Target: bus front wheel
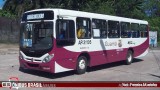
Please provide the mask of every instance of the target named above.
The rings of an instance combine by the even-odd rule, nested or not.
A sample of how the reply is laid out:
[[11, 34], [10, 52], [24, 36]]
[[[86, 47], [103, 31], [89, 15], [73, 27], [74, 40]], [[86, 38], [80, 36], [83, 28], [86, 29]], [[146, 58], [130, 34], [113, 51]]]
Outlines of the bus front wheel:
[[83, 56], [80, 56], [78, 59], [76, 69], [76, 73], [79, 74], [84, 74], [86, 72], [87, 66], [87, 58]]
[[130, 50], [129, 50], [126, 57], [126, 64], [129, 65], [132, 63], [133, 59], [133, 52]]

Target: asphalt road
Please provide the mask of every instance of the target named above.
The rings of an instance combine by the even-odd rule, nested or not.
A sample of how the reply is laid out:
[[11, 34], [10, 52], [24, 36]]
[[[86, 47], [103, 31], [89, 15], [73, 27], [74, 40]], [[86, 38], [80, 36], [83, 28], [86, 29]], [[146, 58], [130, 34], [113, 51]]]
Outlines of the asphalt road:
[[[0, 48], [0, 81], [9, 81], [7, 80], [11, 77], [18, 77], [20, 81], [160, 81], [160, 50], [150, 50], [150, 51], [146, 56], [141, 58], [142, 59], [134, 59], [134, 62], [130, 65], [125, 65], [124, 62], [119, 62], [102, 65], [90, 68], [89, 68], [85, 74], [79, 75], [75, 74], [74, 71], [65, 72], [56, 74], [52, 74], [44, 72], [38, 71], [33, 70], [19, 71], [18, 52], [18, 48], [16, 47], [12, 48]], [[146, 88], [145, 90], [154, 90], [152, 89]], [[56, 88], [59, 89], [65, 89], [67, 88]], [[88, 88], [92, 90], [96, 88]], [[118, 88], [118, 90], [120, 89], [124, 89], [124, 88]], [[134, 90], [134, 88], [133, 88], [130, 90]], [[68, 88], [68, 89], [72, 89], [72, 88]], [[81, 88], [79, 89], [83, 89], [85, 88]], [[127, 90], [127, 88], [126, 87], [125, 90]], [[103, 88], [102, 88], [100, 89], [105, 89]], [[114, 89], [112, 88], [111, 88], [109, 89]], [[141, 89], [142, 88], [138, 89], [141, 90]], [[159, 90], [159, 88], [156, 89]], [[8, 89], [7, 89], [5, 90], [10, 90]], [[22, 89], [20, 90], [25, 90], [23, 89]], [[74, 88], [73, 89], [77, 89], [75, 88]]]

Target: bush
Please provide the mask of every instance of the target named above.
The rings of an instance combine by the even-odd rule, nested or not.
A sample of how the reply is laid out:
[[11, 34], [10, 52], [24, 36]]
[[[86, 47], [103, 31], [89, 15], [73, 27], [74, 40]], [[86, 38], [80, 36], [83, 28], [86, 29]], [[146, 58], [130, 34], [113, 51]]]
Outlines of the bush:
[[17, 16], [13, 14], [8, 11], [4, 10], [0, 10], [0, 17], [1, 17], [14, 18], [15, 20], [16, 17]]

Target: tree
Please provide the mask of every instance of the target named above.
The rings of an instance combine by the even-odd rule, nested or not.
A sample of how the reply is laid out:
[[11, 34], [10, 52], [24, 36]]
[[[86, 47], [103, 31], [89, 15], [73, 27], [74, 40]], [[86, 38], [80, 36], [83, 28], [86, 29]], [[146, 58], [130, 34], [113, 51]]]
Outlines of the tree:
[[[145, 4], [144, 2], [144, 7], [143, 8], [145, 11], [147, 15], [147, 17], [145, 18], [149, 23], [151, 32], [152, 31], [157, 31], [158, 33], [158, 37], [160, 37], [160, 1], [158, 0], [146, 0]], [[159, 42], [160, 40], [160, 38], [156, 38], [158, 39]]]
[[105, 14], [111, 15], [115, 15], [115, 13], [113, 7], [111, 6], [111, 2], [108, 0], [88, 0], [87, 4], [86, 2], [85, 4], [82, 8], [81, 6], [81, 10], [84, 11], [96, 13]]
[[112, 1], [114, 10], [117, 16], [128, 17], [130, 18], [143, 19], [145, 15], [144, 14], [143, 8], [142, 7], [144, 0], [114, 0]]
[[14, 14], [19, 16], [25, 11], [33, 9], [42, 8], [61, 8], [75, 10], [86, 11], [98, 13], [114, 15], [125, 17], [138, 18], [143, 18], [143, 11], [141, 7], [142, 7], [143, 0], [7, 0], [3, 8], [4, 9], [10, 11]]
[[14, 14], [18, 16], [19, 17], [20, 17], [22, 13], [28, 10], [30, 10], [40, 8], [45, 8], [46, 1], [44, 0], [6, 0], [6, 1], [3, 7], [3, 10], [9, 11]]
[[160, 16], [160, 1], [158, 0], [146, 0], [144, 4], [144, 9], [149, 17], [153, 17]]

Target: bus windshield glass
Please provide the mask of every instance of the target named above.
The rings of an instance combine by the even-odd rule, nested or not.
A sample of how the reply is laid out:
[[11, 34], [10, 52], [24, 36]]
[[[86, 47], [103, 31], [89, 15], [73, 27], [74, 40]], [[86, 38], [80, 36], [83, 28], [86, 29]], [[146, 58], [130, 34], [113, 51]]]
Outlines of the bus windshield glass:
[[40, 50], [46, 50], [52, 48], [53, 42], [53, 22], [29, 22], [27, 23], [23, 23], [21, 24], [20, 39], [20, 47], [24, 49], [27, 48], [25, 49]]

